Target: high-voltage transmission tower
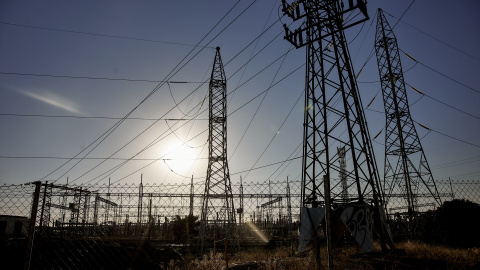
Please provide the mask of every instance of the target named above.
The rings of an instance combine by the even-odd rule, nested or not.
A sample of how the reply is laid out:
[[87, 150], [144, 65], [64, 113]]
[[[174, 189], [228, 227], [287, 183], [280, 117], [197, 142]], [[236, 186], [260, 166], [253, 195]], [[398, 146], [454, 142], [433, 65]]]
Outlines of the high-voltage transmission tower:
[[[368, 20], [366, 5], [362, 0], [349, 0], [346, 5], [340, 0], [299, 0], [289, 4], [282, 0], [283, 12], [297, 24], [298, 28], [292, 31], [285, 25], [285, 38], [297, 48], [306, 46], [306, 78], [303, 147], [302, 200], [302, 206], [306, 209], [311, 208], [324, 207], [326, 217], [328, 217], [326, 204], [329, 200], [333, 204], [344, 203], [344, 194], [349, 193], [348, 202], [362, 205], [373, 203], [376, 219], [384, 216], [380, 203], [379, 176], [355, 76], [344, 32], [348, 28]], [[342, 181], [336, 177], [341, 174], [345, 175], [347, 191], [342, 186]], [[345, 167], [339, 165], [339, 158], [344, 158], [347, 162]], [[345, 153], [340, 155], [337, 149], [345, 146]], [[384, 221], [378, 227], [383, 234]]]
[[379, 9], [376, 30], [375, 47], [383, 97], [386, 118], [385, 135], [385, 156], [384, 179], [385, 197], [387, 201], [400, 197], [406, 200], [406, 207], [410, 221], [420, 207], [431, 206], [432, 202], [441, 205], [441, 199], [416, 130], [413, 119], [410, 114], [409, 107], [397, 41], [393, 31], [386, 19], [381, 9]]
[[236, 219], [227, 158], [227, 101], [226, 78], [220, 54], [220, 48], [217, 46], [209, 87], [209, 149], [208, 166], [202, 208], [200, 230], [201, 253], [204, 253], [204, 248], [208, 245], [207, 241], [228, 238], [230, 243], [237, 244], [236, 233]]

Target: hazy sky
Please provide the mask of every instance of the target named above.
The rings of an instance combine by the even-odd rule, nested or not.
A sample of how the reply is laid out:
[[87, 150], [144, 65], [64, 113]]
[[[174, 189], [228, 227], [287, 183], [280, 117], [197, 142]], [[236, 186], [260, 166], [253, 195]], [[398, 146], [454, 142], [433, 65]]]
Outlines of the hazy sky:
[[[293, 49], [283, 37], [283, 24], [292, 21], [280, 13], [280, 0], [234, 1], [219, 0], [191, 1], [35, 1], [2, 0], [0, 8], [0, 183], [23, 183], [38, 180], [77, 184], [116, 183], [139, 183], [141, 173], [145, 183], [189, 183], [191, 175], [198, 181], [203, 181], [207, 171], [208, 99], [204, 102], [216, 46], [220, 46], [227, 79], [228, 103], [228, 156], [232, 182], [237, 183], [242, 175], [244, 182], [284, 181], [288, 176], [291, 181], [300, 181], [301, 171], [301, 148], [304, 100], [305, 48]], [[418, 64], [401, 53], [405, 82], [426, 94], [422, 96], [407, 86], [412, 118], [433, 131], [416, 126], [435, 179], [480, 180], [480, 4], [478, 0], [450, 1], [416, 1], [407, 9], [413, 1], [368, 1], [369, 21], [349, 29], [346, 33], [354, 67], [357, 74], [373, 50], [377, 8], [382, 8], [395, 32], [400, 48], [422, 64]], [[365, 107], [376, 96], [365, 113], [372, 138], [384, 128], [385, 122], [375, 54], [366, 64], [358, 79], [362, 101]], [[373, 143], [380, 175], [383, 175], [384, 137], [382, 132]], [[395, 24], [406, 10], [402, 20]]]

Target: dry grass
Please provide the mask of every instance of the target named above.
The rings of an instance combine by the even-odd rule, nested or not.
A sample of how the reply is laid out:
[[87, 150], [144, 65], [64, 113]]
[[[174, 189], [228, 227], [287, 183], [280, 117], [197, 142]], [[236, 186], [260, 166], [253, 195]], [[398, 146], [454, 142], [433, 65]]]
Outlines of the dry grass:
[[[364, 253], [356, 247], [348, 247], [334, 250], [334, 268], [337, 269], [480, 269], [480, 249], [476, 248], [468, 249], [457, 249], [439, 246], [434, 246], [418, 242], [409, 241], [396, 244], [399, 251], [386, 253], [386, 254], [380, 252]], [[274, 250], [270, 250], [258, 249], [240, 252], [228, 258], [230, 268], [234, 265], [238, 269], [279, 270], [289, 269], [298, 270], [317, 269], [314, 255], [311, 251], [301, 257], [297, 255], [293, 256], [291, 249], [282, 247]], [[212, 253], [206, 255], [201, 259], [195, 259], [185, 260], [183, 263], [175, 265], [171, 263], [168, 268], [177, 270], [190, 269], [195, 270], [226, 269], [226, 263], [224, 253], [219, 253], [214, 256]], [[326, 255], [325, 248], [321, 248], [321, 260], [322, 268], [326, 269]]]
[[424, 243], [412, 241], [408, 241], [397, 244], [397, 248], [405, 250], [408, 255], [414, 256], [419, 259], [430, 261], [437, 260], [444, 260], [448, 267], [451, 265], [452, 267], [456, 266], [475, 267], [480, 268], [480, 248], [473, 248], [463, 249], [453, 248], [442, 246], [437, 246], [431, 245]]

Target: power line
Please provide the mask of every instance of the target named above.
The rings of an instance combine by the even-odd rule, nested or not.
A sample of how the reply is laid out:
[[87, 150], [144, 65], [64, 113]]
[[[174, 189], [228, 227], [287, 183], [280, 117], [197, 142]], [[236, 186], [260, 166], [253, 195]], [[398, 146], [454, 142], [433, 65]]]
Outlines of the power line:
[[[124, 118], [120, 120], [99, 137], [83, 150], [78, 153], [75, 157], [81, 154], [87, 149], [91, 146], [94, 145], [90, 151], [83, 156], [85, 157], [89, 155], [89, 154], [120, 126], [123, 122], [127, 118], [139, 107], [159, 89], [165, 83], [160, 83], [143, 99], [128, 113], [126, 114]], [[166, 75], [163, 81], [167, 81], [179, 72], [184, 67], [194, 58], [199, 54], [200, 50], [187, 61], [183, 63], [194, 51], [197, 47], [220, 23], [235, 7], [241, 0], [238, 0], [230, 9], [204, 36], [190, 52], [185, 55], [183, 59], [179, 61], [177, 65]], [[70, 160], [53, 171], [47, 175], [43, 177], [40, 181], [44, 179], [57, 171], [69, 162]], [[80, 160], [75, 164], [56, 180], [57, 181], [83, 160]], [[232, 21], [235, 21], [240, 16], [249, 8], [251, 7], [252, 3], [239, 15]], [[155, 122], [140, 134], [143, 133], [157, 122]], [[230, 22], [224, 29], [224, 30], [232, 24]], [[212, 39], [207, 45], [213, 41]], [[99, 141], [95, 146], [94, 144], [98, 141]], [[123, 145], [122, 149], [125, 147]], [[172, 108], [170, 111], [174, 109]]]
[[[247, 45], [238, 53], [223, 66], [226, 66], [229, 64], [236, 58], [251, 45], [270, 29], [274, 25], [278, 22], [278, 20], [273, 23], [259, 35], [251, 42]], [[283, 33], [283, 30], [269, 42], [252, 57], [243, 65], [234, 72], [230, 77], [231, 78], [236, 74], [252, 60], [256, 57], [276, 39], [279, 35]], [[261, 70], [259, 71], [243, 83], [235, 88], [234, 90], [228, 93], [228, 96], [232, 94], [241, 87], [261, 73], [284, 56], [285, 54], [279, 57], [271, 63]], [[242, 106], [228, 115], [229, 116], [236, 112], [242, 108], [247, 104], [259, 97], [259, 96], [291, 75], [301, 67], [305, 65], [304, 63], [303, 65], [296, 69], [292, 72], [285, 76], [280, 80], [270, 87], [261, 93], [250, 100]], [[120, 181], [133, 174], [130, 174], [125, 177], [117, 181]], [[152, 163], [143, 167], [142, 169], [152, 164]], [[176, 175], [181, 175], [175, 172], [174, 172]], [[199, 114], [205, 111], [205, 109], [201, 112]]]
[[[235, 113], [249, 103], [260, 96], [269, 89], [273, 87], [297, 71], [306, 64], [302, 64], [302, 65], [294, 70], [272, 85], [266, 90], [263, 91], [259, 94], [250, 100], [233, 112], [228, 115], [229, 116]], [[89, 181], [90, 182], [103, 176], [111, 173], [117, 170], [129, 161], [127, 160], [99, 176]], [[133, 172], [115, 181], [117, 182], [120, 181], [136, 173], [158, 161], [159, 160], [155, 160]], [[144, 151], [158, 142], [163, 139], [158, 140], [163, 134], [156, 139], [146, 147], [136, 154], [134, 157]], [[263, 68], [244, 83], [237, 87], [242, 87], [246, 83], [255, 77], [267, 68]], [[175, 172], [170, 168], [169, 168], [172, 173], [180, 176], [187, 177]], [[275, 60], [270, 64], [266, 66], [268, 67], [274, 63], [284, 55]], [[237, 88], [228, 94], [229, 95], [235, 91], [239, 89]], [[209, 129], [204, 129], [200, 134], [207, 131]], [[198, 136], [198, 135], [193, 138], [188, 141], [193, 139]], [[185, 124], [176, 129], [177, 130]], [[241, 69], [241, 66], [237, 71]], [[193, 111], [196, 108], [192, 108]], [[207, 109], [204, 109], [201, 113]], [[167, 136], [171, 134], [170, 132]], [[100, 181], [104, 179], [98, 180]], [[189, 141], [185, 142], [186, 143]]]
[[[289, 75], [290, 75], [290, 74], [289, 73]], [[182, 99], [182, 101], [183, 101], [183, 100]], [[128, 119], [128, 118], [127, 117], [127, 119]], [[148, 128], [147, 127], [147, 129], [148, 129]], [[148, 165], [147, 164], [147, 166], [148, 166]], [[128, 177], [128, 176], [127, 175], [127, 177]], [[124, 179], [124, 178], [123, 177], [123, 179]]]
[[480, 145], [479, 145], [472, 143], [469, 142], [462, 139], [457, 138], [447, 134], [432, 129], [414, 120], [412, 120], [420, 126], [425, 129], [439, 134], [447, 137], [458, 141], [472, 146], [479, 147], [480, 149]]
[[261, 100], [259, 105], [258, 105], [256, 110], [249, 122], [240, 139], [233, 151], [233, 152], [230, 157], [230, 159], [233, 157], [236, 151], [240, 145], [244, 138], [246, 134], [254, 120], [259, 110], [267, 96], [268, 93], [271, 88], [271, 86], [274, 82], [287, 56], [289, 51], [292, 46], [290, 46], [289, 50], [288, 50], [278, 68], [270, 84], [270, 86], [267, 90], [263, 96], [262, 100]]
[[393, 30], [401, 19], [402, 17], [403, 19], [403, 17], [413, 4], [415, 1], [416, 0], [413, 0], [407, 8], [403, 13], [395, 24], [392, 28], [392, 30]]
[[233, 173], [230, 173], [230, 175], [235, 175], [252, 171], [264, 168], [275, 165], [280, 164], [282, 164], [286, 162], [295, 160], [301, 158], [302, 158], [302, 156], [298, 156], [296, 157], [281, 161], [269, 164], [257, 167], [253, 167], [250, 169]]
[[[118, 117], [96, 116], [79, 116], [59, 115], [55, 115], [33, 114], [26, 114], [4, 113], [0, 113], [0, 116], [24, 117], [29, 117], [52, 118], [56, 118], [79, 119], [95, 119], [116, 120], [120, 120], [124, 118], [122, 117]], [[130, 117], [125, 119], [126, 120], [130, 120], [153, 121], [157, 121], [161, 120], [170, 121], [187, 121], [192, 120], [194, 119], [180, 118], [146, 118], [134, 117]], [[207, 120], [209, 119], [203, 118], [195, 118], [195, 120]]]
[[[480, 58], [479, 58], [468, 53], [449, 44], [435, 37], [408, 23], [400, 19], [397, 20], [400, 21], [410, 27], [427, 36], [445, 45], [446, 46], [451, 48], [467, 56], [477, 60], [480, 61]], [[396, 17], [387, 12], [384, 13], [386, 13], [392, 17], [397, 19]]]
[[[264, 24], [262, 30], [261, 29], [262, 34], [266, 31], [266, 27], [269, 20], [273, 11], [277, 1], [275, 0], [272, 2], [275, 2], [274, 3], [267, 19]], [[260, 41], [260, 38], [259, 38], [258, 38], [253, 41], [257, 40], [254, 47], [250, 55], [249, 60], [251, 60], [258, 45]], [[237, 88], [246, 71], [248, 65], [249, 64], [247, 64], [243, 70], [243, 71], [238, 81], [237, 86]], [[233, 94], [230, 98], [230, 100], [227, 104], [227, 108], [229, 105], [233, 99]], [[278, 19], [272, 26], [279, 20], [281, 19]], [[247, 63], [251, 62], [249, 61], [247, 61]], [[271, 27], [270, 25], [269, 29]]]
[[[409, 84], [405, 82], [405, 84], [412, 88], [414, 90], [418, 93], [431, 99], [435, 101], [448, 107], [458, 111], [462, 113], [472, 117], [480, 120], [480, 117], [467, 112], [458, 108], [441, 101], [422, 92]], [[412, 105], [413, 107], [413, 104]]]
[[141, 82], [161, 83], [184, 84], [203, 84], [206, 82], [184, 81], [176, 81], [156, 80], [138, 79], [118, 78], [102, 77], [80, 76], [67, 75], [45, 74], [32, 73], [10, 72], [6, 72], [0, 71], [0, 74], [7, 75], [28, 76], [41, 77], [60, 78], [77, 79], [100, 80], [118, 81]]
[[[241, 109], [260, 96], [266, 92], [271, 88], [275, 86], [282, 81], [297, 71], [301, 68], [305, 66], [306, 64], [304, 63], [285, 76], [274, 84], [269, 87], [265, 90], [261, 92], [257, 95], [239, 107], [229, 114], [228, 116], [232, 115], [232, 114]], [[252, 76], [252, 78], [248, 80], [244, 83], [240, 86], [242, 86], [246, 83], [253, 78]], [[262, 70], [262, 71], [266, 69], [268, 66], [267, 67]], [[276, 61], [281, 58], [278, 58]], [[270, 63], [269, 67], [271, 65]], [[258, 74], [254, 75], [255, 76]]]
[[[250, 100], [233, 112], [228, 115], [229, 116], [235, 113], [249, 103], [260, 96], [269, 89], [273, 87], [297, 71], [306, 64], [302, 64], [302, 65], [294, 70], [272, 85], [266, 90], [263, 91], [259, 94]], [[129, 161], [127, 160], [99, 176], [89, 181], [90, 182], [101, 177], [117, 170]], [[116, 182], [120, 181], [149, 166], [159, 160], [155, 160], [139, 169], [117, 180]], [[136, 154], [134, 157], [144, 151], [158, 142], [164, 138], [158, 140], [163, 134], [156, 139], [146, 147]], [[248, 80], [238, 87], [242, 87], [246, 83], [267, 69], [263, 67], [263, 69], [259, 71], [250, 78]], [[269, 67], [284, 55], [282, 55], [266, 67]], [[182, 176], [182, 175], [172, 171], [170, 167], [170, 171], [177, 175]], [[229, 95], [235, 91], [239, 89], [237, 88], [228, 94]], [[200, 134], [207, 131], [209, 129], [204, 129]], [[207, 110], [205, 109], [198, 114], [202, 113]], [[176, 129], [177, 130], [185, 124], [181, 124], [183, 125]], [[237, 71], [241, 69], [244, 67], [240, 67]], [[170, 135], [171, 133], [163, 137]], [[196, 109], [194, 107], [192, 110]], [[195, 138], [194, 136], [191, 140]], [[98, 180], [100, 181], [104, 179]], [[186, 143], [189, 141], [185, 142]]]
[[0, 21], [0, 24], [13, 26], [18, 27], [28, 28], [35, 29], [52, 31], [69, 33], [86, 35], [97, 36], [111, 38], [131, 40], [148, 42], [159, 43], [174, 45], [188, 46], [192, 47], [213, 48], [215, 47], [202, 46], [183, 43], [157, 40], [140, 38], [131, 37], [116, 35], [96, 33], [79, 31], [63, 29], [46, 27], [35, 26], [15, 23], [5, 22]]
[[446, 75], [437, 70], [432, 68], [421, 62], [416, 59], [401, 49], [399, 47], [399, 50], [403, 52], [407, 57], [421, 65], [429, 69], [442, 76], [467, 88], [480, 94], [480, 91], [461, 82]]
[[[279, 133], [279, 132], [291, 114], [301, 98], [304, 92], [301, 92], [298, 98], [287, 115], [278, 129], [272, 137], [270, 141], [265, 148], [258, 158], [252, 166], [253, 167], [256, 165], [263, 156], [270, 146], [276, 137]], [[249, 172], [245, 175], [244, 180], [247, 177], [250, 171], [247, 171]]]
[[476, 156], [474, 157], [468, 158], [451, 162], [445, 163], [432, 167], [432, 169], [435, 168], [444, 168], [456, 166], [463, 165], [475, 162], [479, 162], [479, 160], [480, 156]]
[[[218, 34], [212, 39], [209, 43], [219, 35], [227, 28], [240, 16], [249, 8], [256, 2], [254, 1], [244, 10], [230, 23]], [[252, 78], [254, 77], [263, 71], [264, 70], [262, 70], [252, 77]], [[290, 72], [290, 74], [284, 77], [284, 79], [290, 75], [292, 74]], [[226, 64], [226, 65], [232, 61], [233, 59]], [[148, 127], [146, 128], [148, 129], [152, 126]], [[149, 164], [144, 167], [151, 165]], [[266, 32], [268, 29], [264, 31]], [[182, 101], [185, 100], [184, 98]], [[234, 59], [236, 57], [235, 55]], [[281, 81], [280, 79], [279, 83]], [[125, 178], [120, 179], [121, 180]], [[185, 97], [186, 98], [189, 96]], [[127, 175], [126, 177], [128, 177]], [[237, 55], [238, 57], [238, 54]]]
[[[372, 19], [370, 25], [365, 34], [364, 38], [363, 38], [361, 43], [352, 61], [352, 62], [356, 62], [355, 61], [364, 43], [369, 32], [378, 13], [378, 11], [377, 11]], [[362, 28], [363, 30], [363, 25]]]
[[480, 174], [480, 171], [474, 171], [476, 172], [466, 173], [457, 175], [449, 176], [452, 177], [461, 177], [470, 176], [470, 177], [474, 175]]
[[[81, 159], [86, 160], [111, 160], [126, 161], [124, 160], [133, 161], [157, 161], [161, 160], [165, 161], [174, 160], [176, 159], [162, 158], [130, 158], [108, 157], [87, 157], [83, 158], [75, 157], [69, 157], [47, 156], [0, 156], [0, 159], [44, 159], [65, 160], [77, 160]], [[204, 159], [208, 159], [206, 158], [198, 158], [194, 159], [190, 160]]]

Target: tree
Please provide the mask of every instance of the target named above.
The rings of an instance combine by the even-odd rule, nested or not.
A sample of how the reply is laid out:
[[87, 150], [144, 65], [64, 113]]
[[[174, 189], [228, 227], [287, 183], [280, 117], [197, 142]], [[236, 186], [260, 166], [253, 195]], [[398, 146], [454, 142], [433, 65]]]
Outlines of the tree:
[[199, 231], [200, 222], [198, 220], [198, 216], [189, 215], [182, 219], [178, 214], [172, 224], [174, 239], [177, 242], [187, 244], [195, 237], [198, 237]]
[[464, 248], [480, 246], [480, 232], [479, 228], [480, 220], [480, 204], [475, 203], [467, 200], [461, 199], [463, 200], [454, 200], [445, 202], [437, 209], [426, 215], [426, 224], [423, 236], [425, 241], [440, 244], [445, 244], [452, 247]]

